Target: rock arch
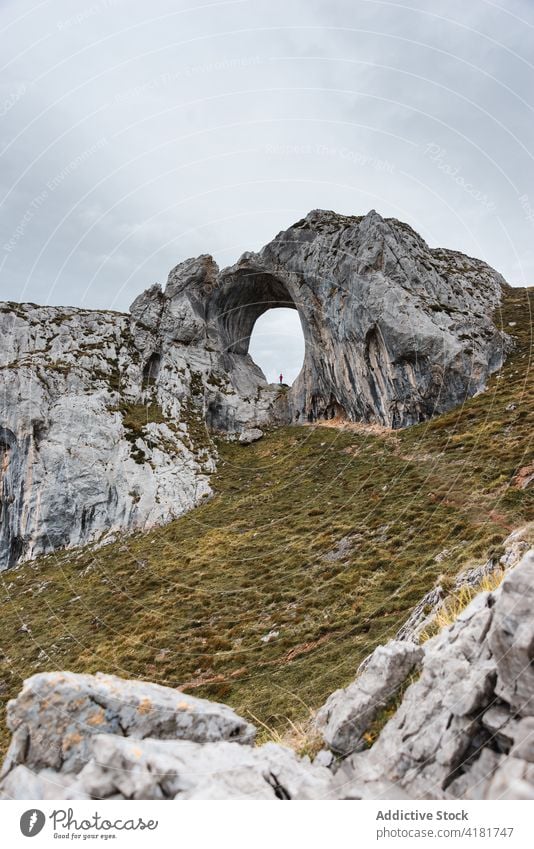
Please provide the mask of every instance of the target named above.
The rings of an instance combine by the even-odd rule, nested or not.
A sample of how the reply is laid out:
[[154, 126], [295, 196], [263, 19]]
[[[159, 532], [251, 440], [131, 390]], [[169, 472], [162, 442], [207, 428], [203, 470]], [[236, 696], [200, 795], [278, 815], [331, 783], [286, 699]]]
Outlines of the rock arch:
[[273, 421], [312, 421], [339, 415], [355, 421], [375, 422], [393, 428], [411, 425], [460, 403], [483, 387], [489, 374], [502, 364], [507, 344], [491, 318], [506, 282], [485, 263], [454, 252], [431, 248], [407, 225], [394, 219], [384, 219], [373, 210], [364, 217], [339, 215], [317, 209], [269, 242], [259, 253], [245, 253], [234, 266], [221, 270], [209, 254], [185, 261], [171, 271], [165, 292], [155, 286], [132, 304], [133, 323], [146, 329], [148, 316], [166, 348], [179, 343], [197, 351], [190, 359], [200, 365], [207, 351], [210, 376], [203, 399], [208, 425], [226, 431], [269, 422], [265, 377], [248, 354], [251, 333], [258, 317], [272, 307], [283, 306], [298, 310], [305, 342], [304, 366], [285, 398], [285, 412], [277, 405]]
[[211, 305], [210, 316], [216, 323], [219, 337], [224, 349], [233, 354], [244, 355], [248, 353], [251, 334], [257, 319], [269, 309], [283, 307], [298, 310], [304, 328], [304, 317], [286, 283], [279, 277], [261, 269], [245, 268], [233, 274], [227, 275], [222, 286], [217, 292]]
[[335, 325], [330, 318], [324, 301], [329, 299], [327, 293], [332, 287], [331, 279], [320, 275], [315, 276], [310, 268], [302, 274], [276, 263], [262, 252], [258, 255], [245, 254], [236, 265], [219, 273], [219, 285], [213, 293], [208, 310], [208, 315], [212, 334], [227, 355], [222, 360], [223, 367], [229, 371], [241, 369], [242, 361], [246, 360], [249, 367], [256, 367], [248, 355], [250, 337], [256, 320], [267, 310], [277, 307], [288, 307], [298, 311], [303, 333], [305, 350], [302, 368], [286, 397], [286, 409], [283, 417], [289, 422], [311, 422], [336, 416], [351, 417], [356, 406], [349, 396], [354, 395], [354, 386], [336, 370], [334, 363], [337, 347]]

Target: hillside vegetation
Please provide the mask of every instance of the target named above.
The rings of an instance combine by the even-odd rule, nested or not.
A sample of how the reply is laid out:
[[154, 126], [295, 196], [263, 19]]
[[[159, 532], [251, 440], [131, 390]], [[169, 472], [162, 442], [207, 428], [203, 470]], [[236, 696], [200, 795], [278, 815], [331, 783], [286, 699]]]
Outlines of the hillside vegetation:
[[[54, 554], [2, 574], [0, 685], [3, 701], [17, 694], [23, 679], [37, 671], [64, 669], [80, 672], [106, 671], [125, 677], [144, 678], [229, 703], [247, 718], [253, 717], [280, 731], [289, 722], [304, 719], [335, 689], [351, 680], [360, 661], [378, 644], [392, 637], [415, 605], [442, 575], [453, 576], [470, 563], [499, 555], [502, 541], [512, 529], [533, 518], [533, 484], [523, 487], [532, 457], [534, 390], [531, 371], [533, 290], [511, 289], [496, 320], [517, 342], [503, 370], [493, 377], [486, 392], [430, 422], [397, 432], [361, 427], [302, 426], [276, 429], [251, 446], [220, 442], [218, 471], [212, 480], [215, 496], [186, 516], [151, 532], [123, 537], [110, 545]], [[8, 740], [2, 717], [3, 746]]]

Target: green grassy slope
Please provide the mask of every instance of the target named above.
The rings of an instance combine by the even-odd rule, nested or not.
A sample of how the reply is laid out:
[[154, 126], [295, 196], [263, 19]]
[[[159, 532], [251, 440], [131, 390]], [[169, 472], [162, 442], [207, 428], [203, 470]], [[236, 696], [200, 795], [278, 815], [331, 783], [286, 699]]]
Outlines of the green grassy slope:
[[[186, 516], [152, 532], [126, 537], [108, 546], [50, 556], [2, 574], [2, 615], [0, 627], [0, 690], [3, 700], [16, 694], [23, 679], [34, 672], [59, 668], [91, 672], [101, 670], [127, 677], [141, 677], [228, 702], [240, 712], [282, 729], [287, 717], [302, 719], [334, 689], [350, 681], [360, 660], [379, 643], [393, 636], [412, 608], [443, 573], [452, 575], [472, 561], [499, 554], [499, 546], [510, 530], [533, 518], [533, 487], [518, 490], [512, 482], [519, 469], [532, 461], [534, 389], [530, 367], [534, 290], [511, 290], [497, 321], [518, 340], [513, 354], [485, 393], [433, 421], [396, 433], [375, 433], [319, 427], [282, 428], [249, 447], [222, 443], [213, 499]], [[7, 738], [2, 717], [3, 745]]]

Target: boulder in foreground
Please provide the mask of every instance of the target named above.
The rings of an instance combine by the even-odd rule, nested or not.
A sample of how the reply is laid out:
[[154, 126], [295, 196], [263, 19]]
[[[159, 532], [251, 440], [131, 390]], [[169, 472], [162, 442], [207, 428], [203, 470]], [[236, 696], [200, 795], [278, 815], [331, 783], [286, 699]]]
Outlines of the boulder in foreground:
[[254, 741], [256, 729], [225, 705], [189, 696], [173, 689], [152, 683], [125, 679], [99, 673], [93, 675], [55, 672], [37, 674], [26, 680], [19, 696], [8, 703], [7, 722], [13, 736], [2, 772], [4, 776], [16, 765], [22, 763], [31, 770], [52, 769], [64, 773], [74, 773], [83, 768], [91, 756], [91, 740], [94, 735], [111, 734], [134, 738], [185, 739], [198, 743], [230, 740], [247, 745]]

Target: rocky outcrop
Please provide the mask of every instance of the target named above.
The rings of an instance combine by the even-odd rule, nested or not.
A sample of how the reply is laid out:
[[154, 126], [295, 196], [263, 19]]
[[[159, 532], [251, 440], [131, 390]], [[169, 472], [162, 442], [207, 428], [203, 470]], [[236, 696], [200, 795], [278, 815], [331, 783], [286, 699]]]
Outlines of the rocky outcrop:
[[[216, 453], [211, 437], [213, 431], [235, 436], [278, 424], [307, 421], [336, 415], [401, 428], [451, 407], [484, 388], [488, 375], [502, 364], [506, 342], [491, 320], [505, 284], [502, 277], [482, 262], [451, 251], [432, 249], [407, 225], [372, 212], [360, 218], [316, 210], [278, 236], [257, 254], [245, 253], [233, 267], [220, 271], [209, 255], [187, 260], [171, 270], [165, 289], [155, 284], [133, 302], [130, 314], [0, 303], [0, 569], [62, 547], [81, 545], [116, 531], [146, 528], [178, 516], [210, 493], [209, 476], [215, 467]], [[275, 305], [298, 309], [306, 342], [304, 367], [291, 389], [269, 384], [247, 352], [255, 319]]]
[[250, 403], [235, 391], [225, 373], [217, 370], [217, 357], [208, 347], [192, 345], [180, 331], [182, 310], [173, 326], [173, 300], [159, 298], [167, 307], [163, 316], [153, 314], [153, 289], [140, 305], [133, 304], [131, 317], [119, 314], [10, 304], [0, 306], [0, 570], [59, 548], [82, 545], [119, 531], [142, 529], [166, 522], [192, 508], [211, 493], [209, 478], [215, 468], [216, 451], [207, 426], [209, 398], [227, 398], [225, 419], [234, 429], [243, 430], [248, 418], [277, 421], [275, 413], [269, 412], [271, 400], [278, 396], [278, 390], [257, 391], [260, 377], [241, 380], [240, 390], [259, 398]]
[[411, 643], [393, 641], [384, 646], [379, 646], [372, 654], [358, 678], [346, 688], [335, 691], [316, 715], [315, 722], [329, 748], [338, 755], [347, 756], [362, 746], [364, 733], [380, 711], [384, 708], [420, 661], [423, 655], [421, 647]]
[[129, 317], [118, 314], [31, 306], [4, 305], [0, 307], [0, 569], [62, 547], [85, 544], [106, 533], [147, 527], [167, 521], [192, 507], [210, 493], [209, 476], [215, 467], [215, 452], [204, 426], [200, 404], [190, 391], [191, 369], [184, 358], [168, 383], [155, 387], [148, 364], [156, 362], [136, 347]]
[[328, 770], [300, 760], [291, 750], [271, 743], [258, 748], [245, 747], [234, 743], [217, 742], [201, 746], [195, 743], [152, 740], [139, 742], [116, 737], [98, 738], [94, 740], [92, 760], [69, 789], [71, 795], [100, 798], [113, 794], [120, 798], [187, 799], [317, 799], [327, 795], [333, 782]]
[[[513, 531], [503, 542], [503, 554], [499, 557], [493, 557], [482, 563], [461, 571], [456, 577], [448, 593], [440, 582], [428, 592], [415, 607], [406, 621], [396, 635], [396, 640], [414, 642], [418, 643], [427, 629], [431, 628], [436, 617], [445, 606], [448, 598], [462, 592], [475, 590], [486, 579], [490, 577], [496, 572], [505, 572], [516, 566], [531, 547], [531, 541], [534, 534], [534, 524], [530, 523]], [[436, 559], [438, 563], [448, 553], [446, 549]]]
[[317, 209], [282, 233], [257, 254], [245, 254], [236, 265], [221, 272], [208, 306], [208, 326], [231, 356], [246, 355], [251, 331], [258, 316], [271, 306], [295, 307], [299, 312], [306, 345], [304, 367], [288, 395], [291, 416], [300, 420], [343, 415], [350, 419], [368, 421], [395, 428], [413, 424], [457, 404], [484, 387], [488, 375], [503, 363], [504, 339], [492, 323], [492, 314], [500, 300], [504, 279], [484, 263], [452, 251], [430, 248], [410, 226], [393, 219], [384, 219], [373, 210], [364, 217], [343, 216]]
[[[0, 797], [23, 799], [147, 798], [152, 799], [315, 799], [534, 798], [534, 618], [534, 553], [529, 551], [496, 590], [480, 593], [451, 626], [419, 647], [401, 641], [377, 648], [352, 685], [332, 695], [316, 720], [336, 753], [355, 752], [344, 759], [330, 759], [323, 750], [313, 763], [280, 745], [251, 746], [255, 729], [225, 706], [190, 697], [164, 687], [102, 675], [39, 674], [28, 680], [18, 698], [8, 704], [8, 723], [14, 736], [0, 776]], [[362, 733], [397, 690], [399, 703], [370, 750], [358, 751]], [[402, 675], [417, 677], [404, 692]]]
[[480, 592], [452, 626], [425, 643], [421, 677], [408, 688], [394, 717], [386, 724], [374, 746], [368, 751], [354, 754], [344, 762], [336, 775], [339, 791], [351, 798], [379, 797], [384, 782], [412, 798], [499, 798], [507, 794], [509, 798], [534, 798], [534, 781], [532, 737], [534, 710], [534, 675], [532, 668], [534, 641], [534, 555], [529, 552], [495, 592]]
[[263, 436], [263, 432], [258, 428], [250, 428], [242, 432], [239, 437], [239, 442], [242, 444], [247, 445], [258, 440]]
[[9, 703], [7, 715], [8, 726], [13, 732], [13, 739], [6, 760], [5, 769], [9, 770], [23, 759], [25, 766], [32, 769], [51, 768], [63, 772], [78, 772], [89, 759], [90, 742], [94, 734], [112, 733], [139, 738], [184, 739], [201, 743], [223, 740], [231, 740], [248, 744], [252, 743], [256, 732], [254, 727], [239, 717], [227, 706], [189, 696], [167, 687], [140, 681], [130, 681], [103, 674], [91, 675], [60, 673], [40, 673], [27, 680], [17, 699]]
[[250, 746], [257, 730], [226, 706], [188, 696], [166, 687], [137, 681], [127, 681], [108, 675], [76, 675], [65, 673], [42, 673], [27, 680], [21, 693], [8, 707], [8, 723], [14, 735], [2, 769], [0, 791], [1, 798], [66, 798], [187, 799], [208, 798], [312, 799], [327, 796], [333, 778], [327, 769], [299, 758], [290, 750], [272, 743], [256, 748]]
[[99, 734], [91, 739], [91, 758], [79, 773], [58, 772], [48, 768], [34, 772], [21, 764], [10, 772], [0, 786], [0, 799], [153, 799], [206, 800], [253, 799], [276, 800], [329, 798], [333, 787], [332, 774], [326, 768], [298, 758], [290, 749], [271, 743], [257, 748], [226, 742], [215, 742], [202, 745], [186, 741], [126, 738], [107, 734]]

